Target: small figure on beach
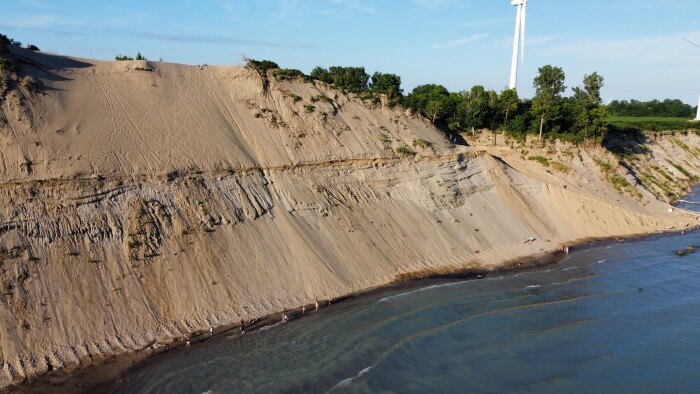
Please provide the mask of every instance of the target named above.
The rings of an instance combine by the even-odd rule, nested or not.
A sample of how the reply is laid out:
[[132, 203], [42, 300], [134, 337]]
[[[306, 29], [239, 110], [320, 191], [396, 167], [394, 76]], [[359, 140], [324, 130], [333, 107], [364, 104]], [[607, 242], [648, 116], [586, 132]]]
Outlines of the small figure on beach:
[[329, 299], [328, 302], [328, 306], [332, 305], [331, 304], [331, 299]]
[[281, 322], [283, 323], [287, 323], [288, 319], [288, 318], [286, 314], [282, 314], [282, 317]]
[[210, 327], [209, 334], [211, 337], [213, 334], [213, 327]]
[[186, 344], [185, 348], [186, 346], [186, 350], [190, 349], [191, 345], [191, 344], [190, 340], [187, 340]]
[[319, 303], [317, 300], [315, 303], [315, 311], [318, 311], [319, 309]]
[[302, 314], [305, 314], [305, 306], [302, 306]]

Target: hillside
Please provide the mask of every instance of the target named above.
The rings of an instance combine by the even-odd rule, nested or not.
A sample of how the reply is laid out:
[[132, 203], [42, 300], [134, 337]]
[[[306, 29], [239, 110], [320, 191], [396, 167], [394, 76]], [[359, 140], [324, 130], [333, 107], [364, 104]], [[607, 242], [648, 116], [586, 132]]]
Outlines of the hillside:
[[[472, 139], [472, 146], [454, 146], [428, 122], [399, 108], [366, 102], [318, 83], [272, 80], [266, 93], [256, 72], [240, 67], [189, 66], [156, 62], [98, 62], [12, 48], [24, 75], [31, 75], [41, 88], [35, 92], [18, 85], [0, 102], [0, 248], [2, 290], [0, 308], [0, 385], [5, 386], [55, 370], [69, 370], [101, 362], [107, 357], [153, 348], [201, 331], [391, 283], [399, 278], [469, 270], [488, 271], [517, 265], [517, 258], [558, 250], [559, 246], [594, 237], [617, 237], [699, 225], [698, 218], [684, 211], [669, 212], [667, 196], [635, 184], [634, 169], [618, 165], [618, 158], [601, 148], [551, 145], [545, 148], [505, 143], [493, 148], [487, 140]], [[700, 137], [694, 134], [660, 138], [635, 154], [646, 165], [655, 164], [669, 175], [669, 188], [679, 193], [700, 173]], [[562, 166], [544, 165], [534, 156], [547, 156]], [[669, 164], [669, 159], [680, 165], [688, 174]], [[630, 184], [620, 183], [614, 173]]]

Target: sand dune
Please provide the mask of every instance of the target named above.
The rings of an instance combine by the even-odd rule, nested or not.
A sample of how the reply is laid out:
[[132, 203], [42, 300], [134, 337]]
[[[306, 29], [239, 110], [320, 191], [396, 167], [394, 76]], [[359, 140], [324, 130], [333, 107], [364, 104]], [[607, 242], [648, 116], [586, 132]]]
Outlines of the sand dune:
[[[495, 147], [475, 137], [469, 147], [452, 145], [431, 124], [400, 109], [374, 104], [319, 84], [272, 80], [269, 91], [263, 92], [258, 74], [240, 67], [202, 67], [150, 62], [147, 69], [132, 62], [99, 62], [16, 49], [24, 73], [33, 75], [44, 87], [39, 94], [15, 88], [0, 104], [6, 121], [0, 121], [0, 249], [2, 291], [0, 307], [0, 385], [6, 386], [57, 369], [72, 369], [186, 337], [191, 333], [390, 283], [402, 277], [438, 272], [499, 269], [507, 261], [547, 251], [589, 237], [615, 237], [698, 225], [698, 218], [683, 211], [668, 212], [669, 205], [648, 189], [616, 190], [594, 160], [617, 161], [602, 148], [505, 143]], [[694, 134], [659, 138], [645, 157], [645, 165], [658, 164], [674, 177], [673, 190], [685, 189], [691, 180], [667, 162], [673, 160], [698, 175], [700, 138]], [[546, 166], [526, 158], [535, 154], [549, 155], [563, 166]], [[634, 183], [633, 173], [615, 164], [614, 171]], [[399, 155], [396, 148], [410, 146], [417, 155]], [[688, 150], [673, 142], [680, 139]]]

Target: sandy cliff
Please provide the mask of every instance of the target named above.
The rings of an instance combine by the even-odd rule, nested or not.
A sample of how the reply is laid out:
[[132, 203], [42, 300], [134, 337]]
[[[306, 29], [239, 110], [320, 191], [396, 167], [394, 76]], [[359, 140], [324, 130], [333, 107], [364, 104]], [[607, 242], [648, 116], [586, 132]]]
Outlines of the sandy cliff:
[[[385, 284], [410, 274], [496, 268], [506, 261], [544, 251], [587, 237], [619, 236], [698, 225], [697, 218], [684, 212], [669, 212], [660, 186], [642, 187], [635, 169], [617, 165], [618, 158], [599, 148], [502, 144], [498, 148], [476, 138], [470, 147], [454, 147], [429, 123], [400, 109], [370, 103], [317, 84], [273, 79], [266, 93], [254, 71], [236, 67], [198, 67], [164, 63], [98, 62], [15, 49], [24, 74], [32, 74], [43, 88], [35, 94], [20, 86], [10, 91], [0, 103], [0, 386], [57, 369], [88, 365], [107, 357], [171, 341], [194, 331], [235, 322]], [[693, 134], [661, 138], [638, 156], [642, 166], [657, 165], [674, 180], [672, 188], [683, 189], [691, 177], [667, 162], [672, 160], [691, 174], [699, 174], [700, 137]], [[610, 182], [615, 173], [629, 181], [632, 188]], [[546, 165], [528, 158], [538, 154], [552, 158]], [[395, 153], [403, 145], [415, 151], [415, 156]]]

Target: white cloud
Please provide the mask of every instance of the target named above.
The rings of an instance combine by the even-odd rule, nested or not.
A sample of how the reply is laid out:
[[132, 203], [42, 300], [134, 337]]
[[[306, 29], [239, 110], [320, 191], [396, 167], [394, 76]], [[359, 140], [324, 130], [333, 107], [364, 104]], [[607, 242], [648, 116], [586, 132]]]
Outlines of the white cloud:
[[447, 42], [434, 44], [433, 47], [435, 49], [444, 49], [463, 45], [484, 39], [489, 35], [485, 33], [479, 33], [481, 34], [476, 34], [466, 37], [454, 40]]

